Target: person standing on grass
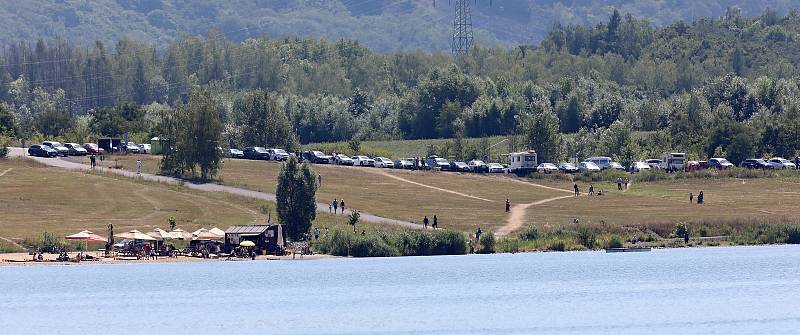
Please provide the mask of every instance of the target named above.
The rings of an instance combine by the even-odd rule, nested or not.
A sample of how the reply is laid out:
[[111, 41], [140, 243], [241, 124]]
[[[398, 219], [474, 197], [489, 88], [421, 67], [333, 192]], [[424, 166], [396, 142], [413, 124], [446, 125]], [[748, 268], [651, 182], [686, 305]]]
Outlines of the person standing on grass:
[[506, 199], [505, 207], [505, 211], [506, 213], [510, 212], [510, 203], [509, 199]]
[[693, 203], [694, 197], [692, 192], [690, 192], [689, 195], [689, 199], [690, 203]]
[[320, 174], [318, 174], [318, 187], [322, 187], [322, 175]]
[[96, 157], [93, 153], [91, 156], [90, 154], [90, 165], [93, 170], [96, 166]]
[[320, 233], [320, 229], [317, 227], [316, 227], [314, 232], [314, 236], [315, 240], [319, 239]]
[[333, 203], [329, 204], [329, 213], [332, 213], [332, 208], [333, 208], [332, 204]]
[[142, 163], [140, 159], [137, 159], [136, 164], [137, 170], [137, 174], [141, 174], [141, 171]]
[[428, 223], [429, 225], [429, 220], [427, 216], [424, 216], [423, 223], [424, 229], [427, 229]]
[[703, 204], [704, 200], [704, 195], [703, 191], [700, 191], [697, 197], [697, 204]]
[[621, 177], [618, 177], [616, 180], [616, 181], [618, 188], [619, 191], [622, 191], [622, 183], [623, 181]]
[[626, 190], [628, 190], [629, 186], [629, 178], [626, 177], [624, 180], [625, 191]]
[[595, 194], [593, 184], [590, 184], [587, 195], [589, 195], [590, 196]]
[[436, 215], [435, 216], [434, 214], [432, 227], [434, 230], [438, 228], [438, 219]]
[[338, 199], [335, 198], [332, 203], [333, 208], [334, 212], [334, 214], [336, 214], [338, 213], [337, 208], [338, 210]]
[[341, 213], [344, 214], [345, 210], [345, 203], [343, 199], [341, 199], [340, 202]]
[[480, 227], [479, 226], [476, 230], [475, 237], [476, 235], [476, 240], [479, 244], [480, 242], [480, 237], [482, 233], [482, 232]]
[[579, 196], [579, 188], [576, 182], [574, 185], [574, 195], [575, 197]]

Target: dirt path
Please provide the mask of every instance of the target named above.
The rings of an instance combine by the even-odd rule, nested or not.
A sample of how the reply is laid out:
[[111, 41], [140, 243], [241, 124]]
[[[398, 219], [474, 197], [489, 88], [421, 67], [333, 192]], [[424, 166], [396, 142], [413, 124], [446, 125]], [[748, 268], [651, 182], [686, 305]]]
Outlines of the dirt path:
[[522, 227], [526, 210], [530, 207], [539, 205], [558, 200], [574, 197], [570, 195], [568, 196], [560, 196], [541, 200], [531, 203], [516, 205], [511, 208], [509, 216], [505, 225], [501, 227], [497, 230], [496, 235], [501, 236], [506, 236]]
[[407, 183], [423, 187], [464, 197], [477, 200], [488, 202], [495, 202], [492, 200], [475, 196], [455, 191], [437, 187], [413, 181], [377, 169], [363, 169], [366, 171], [378, 174], [390, 178]]
[[4, 176], [7, 173], [13, 170], [13, 168], [8, 168], [8, 169], [4, 171], [1, 174], [0, 172], [0, 177]]
[[[134, 171], [98, 167], [95, 170], [102, 173], [111, 173], [124, 176], [131, 178], [140, 178], [146, 181], [156, 182], [173, 185], [182, 185], [188, 188], [200, 191], [209, 192], [222, 192], [272, 202], [276, 201], [275, 194], [255, 191], [234, 187], [210, 183], [192, 183], [176, 178], [156, 175], [145, 173], [138, 174]], [[48, 166], [72, 170], [85, 171], [92, 171], [91, 167], [85, 164], [77, 163], [58, 158], [44, 158], [27, 156], [22, 148], [9, 148], [9, 156], [24, 157]], [[385, 224], [402, 226], [406, 228], [415, 229], [422, 229], [422, 225], [416, 224], [411, 222], [386, 218], [364, 212], [361, 212], [360, 220], [365, 222]], [[328, 212], [328, 204], [317, 203], [317, 212]]]

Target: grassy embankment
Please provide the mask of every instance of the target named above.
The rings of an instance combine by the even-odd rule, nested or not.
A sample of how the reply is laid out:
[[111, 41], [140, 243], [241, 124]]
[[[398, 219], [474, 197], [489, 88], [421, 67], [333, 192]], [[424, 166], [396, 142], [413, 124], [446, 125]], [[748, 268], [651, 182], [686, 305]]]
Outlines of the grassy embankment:
[[[30, 247], [42, 243], [44, 232], [54, 235], [60, 242], [64, 242], [63, 236], [87, 229], [105, 236], [107, 224], [113, 223], [117, 233], [135, 228], [146, 233], [156, 227], [169, 230], [168, 219], [174, 216], [178, 227], [190, 231], [203, 227], [218, 227], [224, 230], [230, 225], [260, 223], [266, 222], [269, 211], [275, 221], [274, 204], [224, 193], [209, 193], [190, 190], [180, 186], [139, 181], [115, 175], [68, 171], [44, 166], [31, 161], [19, 159], [0, 159], [0, 172], [7, 171], [0, 179], [0, 231], [0, 252], [21, 252], [19, 245]], [[323, 214], [316, 217], [315, 225], [337, 229], [347, 229], [346, 217]], [[395, 228], [372, 225], [364, 228], [369, 232], [390, 230]], [[79, 244], [70, 244], [73, 248]]]
[[[726, 172], [707, 171], [689, 174], [651, 174], [627, 175], [632, 181], [630, 191], [620, 193], [613, 182], [617, 175], [605, 173], [592, 178], [581, 176], [575, 178], [584, 195], [590, 183], [607, 194], [602, 197], [584, 197], [562, 199], [529, 207], [525, 212], [519, 232], [499, 239], [497, 248], [502, 251], [555, 250], [578, 250], [618, 245], [635, 233], [650, 246], [683, 246], [673, 233], [677, 224], [686, 224], [694, 238], [690, 244], [718, 245], [793, 242], [793, 229], [799, 220], [800, 198], [800, 180], [795, 172], [759, 172], [734, 170]], [[438, 214], [441, 227], [471, 232], [479, 225], [485, 232], [507, 224], [508, 216], [503, 210], [503, 201], [509, 197], [513, 204], [523, 204], [565, 195], [564, 193], [523, 184], [503, 175], [486, 176], [466, 174], [421, 172], [315, 165], [313, 169], [323, 175], [323, 185], [318, 194], [320, 201], [343, 197], [350, 206], [378, 215], [419, 222], [422, 216]], [[279, 164], [274, 162], [235, 160], [226, 160], [222, 173], [222, 183], [274, 193]], [[545, 178], [526, 180], [561, 189], [572, 189], [572, 176], [550, 176]], [[688, 204], [688, 192], [696, 194], [702, 190], [705, 194], [705, 205]], [[158, 157], [144, 157], [145, 169], [156, 169]], [[120, 159], [122, 167], [133, 167], [134, 157]], [[712, 236], [726, 236], [719, 239], [698, 239]], [[528, 225], [536, 228], [536, 234], [529, 233]], [[439, 188], [435, 189], [410, 183], [408, 181]], [[462, 194], [484, 199], [469, 198]]]

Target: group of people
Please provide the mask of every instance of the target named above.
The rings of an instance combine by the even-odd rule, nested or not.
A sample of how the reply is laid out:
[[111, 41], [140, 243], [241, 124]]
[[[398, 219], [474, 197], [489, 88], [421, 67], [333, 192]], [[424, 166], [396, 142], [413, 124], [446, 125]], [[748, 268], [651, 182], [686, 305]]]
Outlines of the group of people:
[[[433, 222], [431, 226], [433, 229], [437, 229], [438, 227], [438, 218], [435, 214], [433, 217]], [[430, 222], [429, 218], [426, 216], [424, 216], [423, 221], [424, 230], [425, 229], [427, 229]]]
[[[696, 203], [699, 204], [703, 204], [704, 202], [704, 192], [702, 191], [700, 191], [697, 196], [696, 199]], [[694, 200], [694, 195], [691, 191], [689, 194], [689, 199], [690, 203], [694, 203], [695, 199]]]
[[[619, 191], [627, 190], [629, 186], [629, 182], [628, 178], [624, 178], [618, 177], [616, 180], [617, 186]], [[587, 195], [591, 196], [595, 195], [599, 196], [603, 196], [606, 192], [601, 189], [596, 191], [594, 185], [590, 184], [588, 188], [588, 192]], [[580, 196], [580, 188], [576, 182], [573, 187], [574, 191], [574, 196], [576, 197]], [[510, 205], [507, 199], [507, 213], [509, 210]]]
[[329, 205], [329, 212], [331, 213], [338, 214], [340, 209], [341, 214], [344, 214], [346, 208], [344, 199], [339, 199], [335, 198]]

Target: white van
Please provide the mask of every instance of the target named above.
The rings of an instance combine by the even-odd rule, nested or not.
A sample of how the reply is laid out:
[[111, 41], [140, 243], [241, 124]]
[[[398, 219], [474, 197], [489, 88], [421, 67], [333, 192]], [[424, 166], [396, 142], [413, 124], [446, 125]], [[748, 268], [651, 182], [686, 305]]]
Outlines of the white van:
[[611, 168], [612, 159], [609, 157], [598, 156], [600, 157], [590, 157], [583, 161], [587, 162], [591, 162], [598, 166], [601, 170], [605, 170], [606, 169]]
[[685, 153], [670, 152], [666, 152], [662, 155], [660, 167], [668, 171], [672, 171], [683, 170], [685, 165], [686, 155]]
[[523, 173], [535, 171], [536, 167], [538, 166], [537, 161], [537, 156], [536, 152], [532, 150], [526, 151], [508, 154], [509, 160], [509, 172], [514, 173]]

